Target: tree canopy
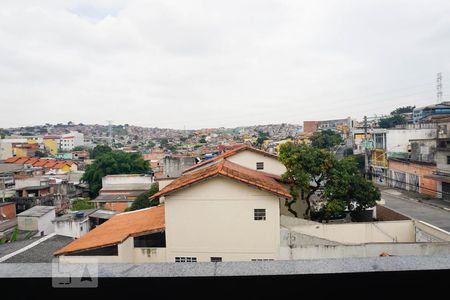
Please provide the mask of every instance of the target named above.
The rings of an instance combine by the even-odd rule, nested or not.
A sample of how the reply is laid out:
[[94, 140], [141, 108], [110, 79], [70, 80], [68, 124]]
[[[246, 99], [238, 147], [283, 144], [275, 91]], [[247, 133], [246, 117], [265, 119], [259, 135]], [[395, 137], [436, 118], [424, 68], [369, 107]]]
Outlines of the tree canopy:
[[317, 148], [308, 146], [302, 143], [294, 144], [296, 143], [287, 142], [289, 143], [282, 144], [280, 148], [279, 159], [285, 166], [287, 170], [282, 177], [284, 181], [290, 184], [291, 193], [294, 199], [288, 203], [289, 211], [297, 217], [297, 213], [291, 209], [291, 205], [296, 202], [299, 195], [299, 191], [302, 193], [302, 198], [306, 201], [307, 207], [305, 214], [308, 218], [310, 216], [311, 204], [310, 199], [323, 185], [334, 162], [334, 158], [332, 154], [327, 151], [323, 151]]
[[331, 152], [313, 147], [300, 143], [285, 143], [280, 148], [279, 160], [284, 164], [287, 170], [282, 176], [282, 180], [289, 184], [291, 193], [294, 198], [288, 204], [288, 210], [297, 217], [297, 213], [291, 209], [293, 203], [297, 201], [299, 197], [306, 201], [307, 207], [304, 217], [311, 218], [311, 198], [315, 193], [325, 204], [319, 212], [322, 218], [327, 219], [340, 214], [346, 209], [349, 211], [362, 211], [375, 205], [380, 196], [380, 192], [372, 183], [364, 178], [359, 170], [357, 161], [351, 157], [348, 157], [338, 161]]
[[105, 145], [97, 145], [97, 146], [89, 151], [90, 157], [91, 159], [95, 159], [99, 156], [105, 153], [113, 152], [112, 151], [112, 150], [109, 146]]
[[147, 199], [159, 191], [159, 187], [157, 183], [154, 183], [149, 190], [139, 195], [133, 202], [131, 206], [132, 207], [127, 208], [126, 211], [132, 211], [150, 207], [159, 205], [159, 199], [155, 199], [151, 201]]
[[265, 140], [269, 139], [269, 134], [266, 132], [262, 131], [258, 131], [258, 136], [256, 141], [256, 145], [257, 147], [261, 147]]
[[342, 137], [336, 132], [332, 130], [328, 129], [326, 130], [318, 131], [314, 133], [314, 134], [311, 138], [311, 145], [314, 147], [321, 149], [329, 149], [341, 143], [342, 141]]
[[86, 199], [82, 198], [80, 199], [74, 200], [71, 205], [71, 209], [75, 211], [83, 210], [88, 209], [95, 208], [95, 204], [89, 201], [89, 199]]
[[380, 118], [379, 125], [381, 128], [391, 128], [400, 125], [406, 124], [407, 122], [405, 118], [402, 114], [412, 112], [415, 108], [415, 106], [403, 106], [405, 107], [401, 107], [397, 108], [390, 113], [390, 116], [385, 117], [381, 119]]
[[415, 106], [403, 106], [405, 107], [400, 107], [395, 109], [395, 110], [390, 113], [392, 115], [396, 115], [400, 114], [413, 112], [413, 111], [415, 108]]
[[401, 115], [397, 114], [398, 115], [394, 115], [390, 116], [380, 119], [379, 124], [380, 127], [383, 128], [391, 128], [397, 126], [395, 125], [399, 125], [406, 124], [407, 123], [406, 119]]
[[81, 180], [89, 184], [90, 192], [92, 197], [96, 197], [102, 186], [102, 178], [107, 175], [120, 174], [145, 174], [151, 171], [148, 163], [137, 153], [127, 153], [120, 151], [110, 152], [104, 153], [99, 156], [97, 156], [95, 162], [91, 165], [87, 166], [86, 170]]

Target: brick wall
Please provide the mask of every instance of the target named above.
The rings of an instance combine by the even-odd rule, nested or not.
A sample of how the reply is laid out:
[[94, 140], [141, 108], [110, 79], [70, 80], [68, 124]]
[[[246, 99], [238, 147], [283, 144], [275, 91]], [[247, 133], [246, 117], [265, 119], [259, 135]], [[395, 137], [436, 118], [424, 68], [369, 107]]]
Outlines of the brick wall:
[[0, 220], [8, 219], [12, 219], [16, 217], [16, 208], [15, 203], [11, 202], [9, 203], [0, 203]]

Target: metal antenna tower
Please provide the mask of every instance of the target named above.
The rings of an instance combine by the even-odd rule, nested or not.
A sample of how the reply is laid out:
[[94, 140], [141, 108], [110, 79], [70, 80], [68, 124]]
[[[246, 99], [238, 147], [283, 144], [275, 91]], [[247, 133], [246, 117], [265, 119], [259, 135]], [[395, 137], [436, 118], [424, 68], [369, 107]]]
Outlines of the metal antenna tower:
[[437, 73], [437, 103], [441, 103], [442, 101], [443, 96], [442, 89], [442, 73]]

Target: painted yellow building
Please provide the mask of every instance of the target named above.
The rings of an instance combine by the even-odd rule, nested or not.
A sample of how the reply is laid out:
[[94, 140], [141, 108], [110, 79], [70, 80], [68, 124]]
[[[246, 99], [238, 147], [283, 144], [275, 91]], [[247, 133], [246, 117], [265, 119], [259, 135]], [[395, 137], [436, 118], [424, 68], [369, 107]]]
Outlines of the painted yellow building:
[[43, 141], [45, 147], [48, 152], [52, 155], [56, 155], [58, 152], [58, 143], [57, 139], [51, 138], [45, 138]]
[[26, 148], [22, 148], [16, 147], [14, 149], [15, 156], [18, 157], [26, 157], [28, 156], [28, 152]]

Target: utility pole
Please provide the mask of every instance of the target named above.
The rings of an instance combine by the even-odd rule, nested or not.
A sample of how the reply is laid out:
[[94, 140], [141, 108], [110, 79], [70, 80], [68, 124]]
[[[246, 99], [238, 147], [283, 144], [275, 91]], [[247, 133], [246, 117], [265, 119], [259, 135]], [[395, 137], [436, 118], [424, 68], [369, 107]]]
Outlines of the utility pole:
[[437, 103], [441, 103], [442, 101], [443, 94], [442, 91], [442, 73], [437, 73]]
[[365, 153], [365, 177], [368, 178], [369, 168], [369, 155], [367, 145], [368, 147], [368, 133], [367, 131], [368, 127], [367, 120], [367, 116], [364, 116], [364, 135], [365, 143], [364, 147]]

